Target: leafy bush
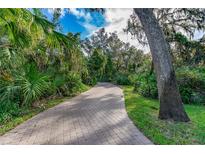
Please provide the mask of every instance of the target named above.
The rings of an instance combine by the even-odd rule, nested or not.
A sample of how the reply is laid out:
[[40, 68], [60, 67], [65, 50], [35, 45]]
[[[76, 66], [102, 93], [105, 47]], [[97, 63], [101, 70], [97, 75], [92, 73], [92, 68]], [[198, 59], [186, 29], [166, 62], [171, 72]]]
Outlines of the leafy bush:
[[48, 76], [44, 75], [38, 71], [35, 65], [33, 64], [28, 64], [24, 66], [23, 72], [16, 74], [14, 79], [12, 79], [8, 81], [2, 81], [0, 90], [1, 94], [0, 102], [14, 102], [18, 103], [22, 106], [27, 105], [29, 106], [34, 101], [38, 99], [45, 94], [46, 91], [49, 87], [49, 80]]
[[[205, 68], [196, 67], [192, 68], [188, 67], [181, 67], [176, 70], [176, 73], [179, 90], [182, 98], [183, 103], [188, 104], [205, 104]], [[132, 85], [134, 85], [134, 90], [143, 96], [147, 97], [156, 98], [158, 97], [157, 84], [154, 74], [150, 75], [146, 72], [141, 74], [131, 75], [130, 74], [129, 79]]]
[[183, 67], [178, 69], [177, 70], [177, 74], [176, 72], [179, 88], [183, 102], [187, 104], [205, 104], [205, 69], [203, 68], [198, 67], [198, 68]]
[[13, 101], [18, 102], [20, 98], [21, 93], [20, 92], [21, 88], [17, 85], [16, 86], [15, 80], [8, 80], [0, 79], [0, 86], [1, 84], [0, 91], [0, 101], [1, 103], [6, 102], [11, 102]]
[[69, 73], [66, 77], [66, 81], [65, 79], [66, 83], [66, 86], [69, 93], [72, 94], [78, 92], [81, 88], [83, 84], [82, 85], [81, 77], [76, 73], [71, 73], [73, 72]]
[[96, 84], [97, 82], [97, 78], [95, 77], [88, 76], [86, 80], [86, 84], [88, 85], [92, 85], [92, 86]]
[[0, 123], [8, 121], [14, 117], [19, 115], [21, 112], [20, 112], [21, 110], [19, 106], [19, 104], [12, 102], [8, 101], [4, 101], [3, 103], [3, 100], [0, 104]]
[[128, 79], [128, 75], [124, 74], [122, 74], [118, 73], [117, 75], [116, 73], [116, 76], [114, 80], [117, 84], [122, 85], [129, 85], [130, 84], [130, 80]]
[[60, 74], [56, 75], [56, 76], [52, 82], [52, 84], [54, 88], [57, 92], [59, 94], [63, 96], [69, 96], [74, 94], [80, 91], [83, 86], [83, 85], [80, 75], [76, 74], [78, 73], [71, 72], [67, 74]]
[[27, 64], [24, 69], [25, 69], [25, 73], [23, 75], [17, 76], [16, 80], [16, 84], [20, 87], [23, 98], [23, 105], [30, 105], [33, 101], [37, 100], [42, 96], [44, 95], [47, 89], [49, 89], [50, 84], [49, 77], [39, 72], [35, 64]]
[[8, 121], [14, 117], [20, 114], [20, 105], [19, 107], [20, 101], [20, 87], [16, 86], [14, 81], [8, 81], [1, 79], [0, 80], [0, 86], [1, 84], [0, 91], [0, 123]]
[[87, 68], [84, 68], [82, 71], [81, 75], [82, 83], [87, 84], [91, 83], [90, 82], [91, 76], [90, 78], [89, 72]]
[[64, 91], [66, 91], [65, 86], [64, 86], [66, 81], [65, 80], [65, 75], [63, 74], [58, 73], [60, 74], [55, 75], [52, 80], [52, 85], [51, 83], [52, 86], [50, 90], [51, 95], [52, 94], [63, 95]]
[[96, 84], [97, 82], [97, 77], [93, 74], [89, 73], [88, 69], [85, 69], [81, 74], [82, 83], [88, 85], [92, 85], [92, 86]]
[[152, 75], [146, 74], [139, 74], [141, 75], [136, 75], [134, 79], [134, 77], [132, 77], [132, 82], [134, 82], [134, 91], [138, 92], [140, 94], [145, 97], [156, 98], [158, 97], [157, 84], [155, 77], [155, 76], [153, 73]]

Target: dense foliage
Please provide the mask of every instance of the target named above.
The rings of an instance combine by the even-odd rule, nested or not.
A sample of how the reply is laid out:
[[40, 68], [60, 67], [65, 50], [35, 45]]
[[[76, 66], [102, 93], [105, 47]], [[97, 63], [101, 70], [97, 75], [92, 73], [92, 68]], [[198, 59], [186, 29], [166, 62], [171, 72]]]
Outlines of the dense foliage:
[[[181, 67], [176, 70], [177, 80], [179, 88], [180, 93], [184, 104], [198, 104], [204, 105], [205, 99], [205, 95], [204, 91], [205, 87], [205, 81], [204, 74], [205, 76], [204, 68], [198, 67], [191, 67], [183, 66], [185, 67]], [[135, 88], [134, 90], [143, 96], [157, 99], [157, 85], [156, 78], [154, 74], [150, 75], [148, 75], [146, 73], [139, 75], [135, 75]]]
[[182, 67], [177, 70], [177, 76], [179, 87], [180, 92], [182, 96], [183, 102], [187, 104], [205, 104], [205, 95], [204, 91], [205, 87], [205, 69], [202, 67]]
[[[205, 73], [203, 68], [205, 64], [205, 50], [204, 37], [197, 40], [193, 39], [194, 31], [204, 29], [204, 9], [155, 9], [154, 11], [170, 45], [172, 58], [175, 68], [178, 86], [182, 99], [183, 103], [190, 104], [204, 104], [205, 100], [204, 85], [205, 81], [204, 77]], [[92, 57], [95, 53], [93, 52], [95, 48], [101, 49], [103, 56], [107, 56], [107, 63], [104, 69], [104, 65], [99, 65], [104, 71], [103, 77], [97, 77], [97, 81], [110, 81], [117, 84], [124, 85], [134, 85], [134, 91], [144, 96], [157, 99], [158, 95], [156, 76], [154, 71], [152, 59], [150, 54], [142, 54], [144, 52], [129, 44], [122, 42], [118, 37], [116, 33], [106, 33], [104, 29], [101, 29], [88, 39], [87, 39], [82, 42], [82, 46], [89, 56]], [[144, 33], [136, 15], [132, 15], [128, 23], [126, 31], [136, 36], [137, 36], [139, 43], [147, 45], [147, 41], [144, 35]], [[175, 18], [170, 16], [174, 14], [179, 15]], [[184, 30], [185, 32], [181, 34], [180, 30]], [[170, 21], [165, 25], [164, 21]]]
[[[69, 96], [81, 91], [84, 87], [83, 82], [86, 83], [88, 73], [86, 59], [80, 47], [80, 39], [78, 34], [75, 35], [70, 33], [65, 35], [58, 31], [57, 20], [55, 19], [51, 22], [41, 13], [41, 9], [34, 9], [30, 10], [24, 9], [0, 9], [0, 122], [5, 122], [11, 119], [11, 118], [22, 114], [29, 108], [36, 105], [40, 100], [54, 96]], [[54, 18], [58, 17], [54, 12]]]

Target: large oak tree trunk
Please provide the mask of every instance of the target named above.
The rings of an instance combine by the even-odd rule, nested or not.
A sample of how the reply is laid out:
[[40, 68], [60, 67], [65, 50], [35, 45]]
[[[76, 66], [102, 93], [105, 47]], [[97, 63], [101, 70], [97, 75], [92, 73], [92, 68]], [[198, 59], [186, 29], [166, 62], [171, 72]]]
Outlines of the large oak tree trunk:
[[189, 121], [189, 119], [184, 109], [180, 94], [179, 93], [177, 86], [175, 74], [173, 66], [171, 60], [170, 52], [169, 51], [169, 47], [162, 30], [153, 12], [153, 9], [134, 9], [135, 12], [140, 20], [148, 40], [154, 64], [154, 68], [157, 76], [157, 80], [158, 92], [160, 104], [159, 118], [162, 119], [171, 119], [175, 121], [181, 121], [185, 122]]

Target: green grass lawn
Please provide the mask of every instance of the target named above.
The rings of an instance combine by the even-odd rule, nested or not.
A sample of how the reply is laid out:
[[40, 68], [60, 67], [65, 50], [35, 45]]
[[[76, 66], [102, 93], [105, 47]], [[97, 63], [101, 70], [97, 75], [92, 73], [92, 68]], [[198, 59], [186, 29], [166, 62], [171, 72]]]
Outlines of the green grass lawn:
[[10, 130], [14, 128], [18, 125], [29, 119], [34, 116], [41, 112], [46, 110], [59, 104], [72, 97], [77, 95], [82, 92], [89, 90], [91, 88], [88, 86], [83, 86], [81, 90], [77, 93], [72, 95], [73, 96], [61, 98], [57, 98], [49, 100], [48, 100], [40, 106], [38, 107], [33, 107], [25, 110], [25, 113], [20, 116], [14, 118], [9, 121], [2, 123], [0, 123], [0, 135], [2, 135], [9, 131]]
[[146, 98], [139, 95], [133, 91], [133, 87], [129, 86], [123, 86], [123, 89], [125, 97], [125, 103], [127, 112], [130, 118], [134, 123], [153, 143], [158, 144], [205, 144], [205, 106], [185, 105], [186, 112], [187, 112], [191, 120], [192, 121], [187, 123], [159, 120], [158, 118], [159, 106], [159, 102], [156, 100]]

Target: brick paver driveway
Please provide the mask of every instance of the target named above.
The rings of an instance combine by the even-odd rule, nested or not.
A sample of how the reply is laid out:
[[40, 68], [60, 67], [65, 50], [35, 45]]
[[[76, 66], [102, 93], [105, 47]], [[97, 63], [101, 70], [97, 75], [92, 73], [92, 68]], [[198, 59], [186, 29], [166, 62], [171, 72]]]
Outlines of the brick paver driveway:
[[14, 129], [4, 135], [0, 137], [0, 144], [152, 144], [134, 125], [127, 115], [124, 104], [124, 100], [122, 90], [118, 87], [114, 85], [107, 83], [100, 83], [98, 85], [86, 92], [85, 92], [78, 96], [37, 115], [31, 119], [18, 126]]

